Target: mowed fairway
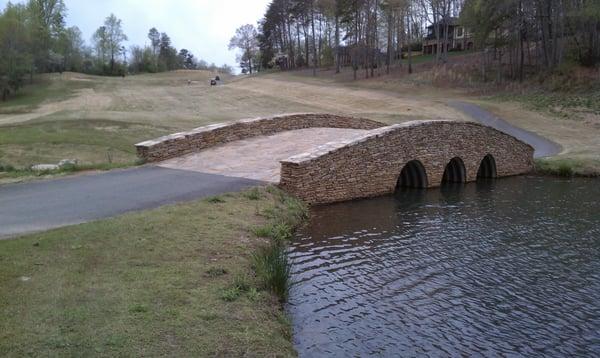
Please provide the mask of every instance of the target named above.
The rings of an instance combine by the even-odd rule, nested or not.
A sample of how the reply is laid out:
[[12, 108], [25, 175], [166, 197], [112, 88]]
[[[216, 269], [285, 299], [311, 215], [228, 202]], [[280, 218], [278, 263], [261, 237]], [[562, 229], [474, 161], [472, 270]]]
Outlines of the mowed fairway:
[[209, 81], [213, 74], [203, 71], [180, 71], [169, 73], [115, 78], [97, 77], [71, 73], [47, 75], [37, 80], [35, 85], [27, 87], [19, 98], [0, 104], [0, 163], [21, 167], [42, 163], [54, 163], [66, 158], [78, 159], [82, 164], [117, 163], [132, 163], [136, 160], [134, 144], [140, 141], [177, 131], [190, 129], [207, 124], [244, 118], [294, 112], [328, 112], [349, 114], [393, 122], [417, 118], [464, 118], [461, 114], [440, 103], [432, 103], [428, 100], [403, 98], [395, 94], [351, 88], [333, 83], [309, 83], [286, 76], [270, 75], [251, 78], [224, 78], [223, 85], [211, 87]]
[[81, 165], [133, 165], [136, 159], [134, 144], [151, 138], [208, 124], [245, 118], [297, 112], [324, 112], [361, 116], [390, 123], [419, 119], [473, 120], [467, 115], [447, 105], [450, 100], [469, 101], [477, 104], [517, 126], [535, 132], [560, 144], [564, 150], [558, 158], [581, 162], [582, 171], [600, 172], [600, 119], [554, 118], [548, 114], [528, 110], [518, 103], [500, 102], [462, 91], [436, 88], [399, 77], [382, 76], [367, 80], [352, 81], [349, 70], [337, 76], [330, 71], [322, 71], [316, 79], [310, 76], [310, 71], [263, 74], [251, 77], [221, 76], [223, 84], [211, 88], [209, 81], [215, 74], [204, 71], [177, 71], [168, 73], [139, 75], [122, 78], [110, 78], [71, 73], [45, 75], [38, 78], [35, 84], [26, 87], [18, 98], [0, 104], [0, 164], [23, 168], [42, 163], [55, 163], [63, 159], [77, 159]]

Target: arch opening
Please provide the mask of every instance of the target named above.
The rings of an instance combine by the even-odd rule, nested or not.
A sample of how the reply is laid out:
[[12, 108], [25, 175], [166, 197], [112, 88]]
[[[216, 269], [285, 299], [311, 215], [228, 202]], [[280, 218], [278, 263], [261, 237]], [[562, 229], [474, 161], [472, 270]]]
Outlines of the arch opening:
[[396, 190], [400, 188], [416, 188], [423, 189], [428, 187], [428, 181], [426, 171], [422, 163], [418, 160], [412, 160], [407, 163], [403, 168], [397, 181]]
[[457, 157], [451, 159], [447, 165], [444, 172], [442, 180], [442, 184], [449, 183], [466, 183], [466, 170], [463, 162], [461, 158]]
[[494, 158], [491, 154], [487, 154], [482, 160], [478, 170], [477, 177], [479, 179], [492, 179], [497, 177], [496, 163]]

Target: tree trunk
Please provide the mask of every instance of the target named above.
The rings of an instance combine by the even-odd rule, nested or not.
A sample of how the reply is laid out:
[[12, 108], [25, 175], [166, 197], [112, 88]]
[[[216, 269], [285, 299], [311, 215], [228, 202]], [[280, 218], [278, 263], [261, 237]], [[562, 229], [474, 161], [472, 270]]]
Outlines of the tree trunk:
[[405, 41], [404, 36], [404, 25], [403, 18], [402, 14], [398, 12], [396, 15], [396, 48], [395, 57], [398, 61], [399, 68], [402, 68], [402, 47]]
[[482, 56], [481, 65], [481, 71], [483, 82], [486, 82], [486, 67], [487, 47], [485, 50], [481, 52]]
[[304, 37], [306, 38], [304, 39], [305, 45], [305, 62], [306, 60], [305, 66], [308, 67], [310, 66], [310, 60], [309, 37], [310, 37], [307, 29], [308, 25], [306, 24], [307, 23], [303, 24]]
[[367, 24], [366, 22], [365, 37], [365, 45], [366, 43], [365, 49], [363, 52], [364, 65], [365, 71], [365, 78], [369, 78], [369, 62], [371, 49], [370, 48], [370, 33], [371, 21], [370, 10], [371, 4], [369, 0], [367, 3], [366, 9], [367, 19], [366, 17]]
[[524, 79], [524, 56], [525, 56], [524, 52], [525, 30], [523, 11], [523, 7], [522, 0], [520, 0], [519, 3], [520, 24], [519, 35], [520, 48], [519, 53], [520, 51], [519, 68], [519, 81], [522, 83]]
[[546, 68], [551, 67], [550, 48], [549, 43], [549, 36], [550, 38], [549, 29], [549, 20], [548, 22], [549, 13], [546, 12], [543, 5], [542, 0], [538, 0], [538, 4], [539, 2], [540, 21], [542, 41], [542, 45], [541, 47], [543, 51], [544, 60], [544, 64]]
[[[323, 43], [322, 35], [323, 31], [322, 30], [322, 20], [320, 16], [318, 17], [319, 21], [319, 32], [318, 51], [318, 57], [317, 55], [318, 63], [318, 67], [321, 68], [322, 66], [322, 61], [321, 57], [322, 51], [322, 41]], [[313, 20], [314, 18], [314, 9], [313, 11]], [[314, 29], [313, 31], [313, 37], [314, 35]], [[313, 26], [314, 28], [314, 23]]]
[[390, 67], [392, 60], [393, 47], [392, 42], [392, 37], [393, 25], [394, 21], [393, 16], [391, 9], [388, 9], [389, 12], [388, 17], [388, 28], [387, 49], [387, 55], [386, 74], [390, 75]]
[[450, 4], [445, 0], [443, 4], [442, 17], [442, 21], [444, 21], [444, 32], [442, 50], [442, 60], [445, 65], [448, 59], [449, 36], [450, 8]]
[[339, 22], [339, 12], [337, 8], [338, 5], [336, 0], [335, 19], [335, 44], [336, 48], [335, 50], [336, 70], [336, 74], [340, 73], [340, 43]]
[[291, 25], [289, 19], [287, 19], [287, 38], [289, 55], [289, 59], [290, 67], [295, 69], [296, 65], [294, 49], [293, 38], [291, 35]]
[[317, 64], [318, 59], [317, 56], [316, 36], [315, 35], [314, 10], [314, 0], [311, 0], [311, 9], [310, 7], [311, 13], [311, 17], [312, 35], [313, 55], [313, 76], [316, 76]]
[[440, 29], [439, 16], [435, 6], [434, 5], [433, 10], [434, 30], [436, 38], [436, 48], [435, 59], [435, 63], [436, 67], [439, 63], [440, 57], [440, 38], [441, 34], [440, 33]]
[[350, 54], [351, 60], [351, 64], [353, 71], [353, 79], [356, 80], [357, 80], [357, 74], [358, 66], [357, 53], [358, 49], [356, 45], [351, 49]]
[[[378, 35], [377, 16], [378, 0], [375, 0], [374, 16], [373, 27], [373, 40], [374, 48], [371, 55], [371, 77], [374, 77], [374, 66], [376, 62], [375, 61], [377, 58], [377, 63], [379, 66], [379, 52]], [[379, 72], [379, 68], [378, 66], [378, 70]]]
[[111, 74], [115, 73], [114, 72], [114, 63], [115, 65], [114, 56], [114, 52], [115, 51], [111, 50]]
[[412, 23], [410, 15], [410, 7], [407, 13], [407, 24], [408, 22], [407, 30], [408, 28], [407, 35], [407, 40], [408, 60], [408, 74], [412, 74], [412, 28]]
[[298, 22], [296, 25], [297, 37], [297, 42], [298, 54], [301, 54], [302, 49], [300, 37], [300, 30]]

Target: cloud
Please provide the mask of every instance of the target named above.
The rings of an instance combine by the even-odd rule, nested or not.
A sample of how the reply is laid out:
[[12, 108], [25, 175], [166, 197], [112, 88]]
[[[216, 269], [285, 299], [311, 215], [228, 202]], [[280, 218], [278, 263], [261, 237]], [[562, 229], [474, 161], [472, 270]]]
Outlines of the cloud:
[[[124, 31], [129, 38], [127, 46], [148, 44], [147, 33], [150, 28], [155, 27], [161, 32], [165, 32], [170, 36], [174, 46], [179, 49], [188, 48], [197, 58], [201, 58], [210, 63], [235, 65], [235, 51], [228, 51], [227, 46], [237, 27], [247, 23], [256, 24], [263, 16], [269, 0], [114, 0], [64, 0], [68, 10], [67, 25], [80, 27], [87, 42], [89, 42], [93, 33], [103, 22], [106, 17], [112, 13], [122, 20]], [[8, 0], [0, 0], [0, 5], [3, 9]]]

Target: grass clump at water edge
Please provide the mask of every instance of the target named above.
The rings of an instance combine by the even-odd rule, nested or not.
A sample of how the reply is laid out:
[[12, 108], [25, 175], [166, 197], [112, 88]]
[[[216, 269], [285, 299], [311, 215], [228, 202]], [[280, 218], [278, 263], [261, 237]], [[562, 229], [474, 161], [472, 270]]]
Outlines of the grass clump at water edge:
[[269, 220], [266, 224], [254, 228], [253, 231], [256, 236], [270, 239], [269, 241], [254, 254], [252, 260], [255, 271], [264, 288], [268, 289], [276, 295], [283, 302], [287, 300], [290, 286], [290, 274], [291, 270], [285, 247], [287, 241], [292, 238], [293, 233], [298, 226], [308, 218], [308, 208], [303, 202], [296, 198], [290, 196], [278, 189], [273, 187], [269, 187], [269, 192], [278, 198], [275, 205], [264, 210], [263, 215]]
[[253, 262], [254, 268], [264, 287], [277, 295], [282, 302], [287, 300], [289, 291], [290, 281], [290, 274], [291, 270], [285, 249], [282, 244], [272, 243], [259, 249], [253, 256]]
[[537, 173], [545, 175], [551, 175], [563, 177], [596, 177], [600, 176], [600, 160], [581, 160], [570, 158], [552, 157], [554, 158], [544, 158], [536, 159], [535, 164], [535, 169]]

